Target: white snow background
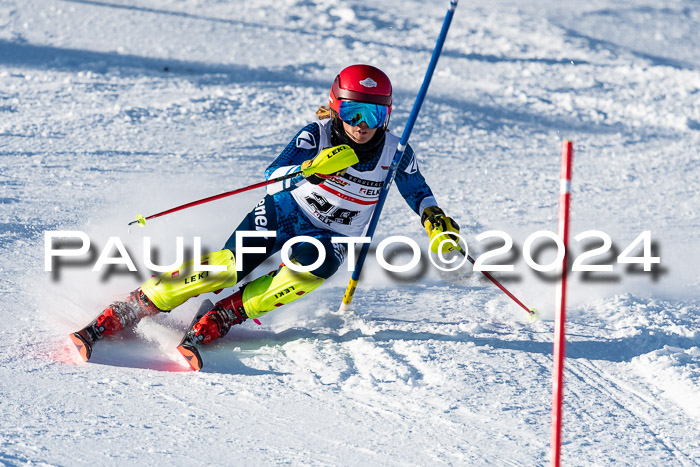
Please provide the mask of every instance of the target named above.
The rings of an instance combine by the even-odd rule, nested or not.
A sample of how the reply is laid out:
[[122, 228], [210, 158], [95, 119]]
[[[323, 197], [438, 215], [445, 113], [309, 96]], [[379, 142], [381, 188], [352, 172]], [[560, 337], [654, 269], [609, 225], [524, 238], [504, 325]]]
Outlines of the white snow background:
[[[350, 313], [336, 312], [350, 273], [341, 271], [311, 296], [264, 316], [261, 327], [247, 322], [204, 351], [205, 370], [189, 373], [173, 349], [195, 310], [205, 295], [168, 314], [143, 320], [134, 331], [96, 345], [93, 362], [80, 363], [66, 335], [86, 324], [114, 299], [120, 299], [150, 274], [94, 273], [89, 259], [53, 274], [44, 271], [44, 231], [77, 229], [88, 233], [98, 254], [110, 236], [119, 236], [140, 265], [143, 236], [150, 236], [164, 263], [174, 258], [174, 236], [201, 237], [206, 248], [217, 249], [262, 195], [262, 189], [151, 221], [142, 229], [126, 227], [129, 221], [182, 203], [260, 181], [265, 168], [326, 99], [333, 78], [344, 66], [361, 61], [385, 69], [395, 86], [391, 131], [400, 135], [423, 77], [449, 2], [302, 0], [228, 2], [223, 0], [0, 0], [0, 465], [95, 465], [542, 465], [548, 462], [555, 281], [535, 275], [522, 258], [523, 241], [536, 230], [556, 231], [561, 141], [569, 137], [575, 144], [572, 207], [572, 255], [584, 251], [573, 236], [593, 228], [610, 234], [617, 254], [644, 230], [649, 230], [662, 263], [653, 273], [636, 273], [617, 263], [613, 272], [571, 275], [562, 460], [565, 465], [700, 465], [700, 249], [700, 4], [696, 1], [461, 1], [429, 92], [411, 139], [423, 172], [442, 207], [460, 223], [473, 251], [484, 248], [473, 237], [494, 228], [511, 234], [515, 252], [500, 259], [516, 264], [516, 273], [496, 274], [525, 304], [539, 308], [543, 319], [534, 323], [498, 289], [468, 267], [451, 274], [434, 272], [397, 283], [370, 260]], [[393, 189], [377, 232], [378, 238], [399, 234], [428, 242], [417, 218]], [[596, 258], [612, 265], [614, 253]], [[259, 271], [273, 269], [278, 257]]]

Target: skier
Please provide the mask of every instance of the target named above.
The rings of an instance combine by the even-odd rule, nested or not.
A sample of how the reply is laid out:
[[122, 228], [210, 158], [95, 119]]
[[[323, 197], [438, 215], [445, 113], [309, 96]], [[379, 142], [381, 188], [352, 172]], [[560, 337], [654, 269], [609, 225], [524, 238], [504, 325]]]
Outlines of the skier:
[[[345, 68], [336, 76], [331, 88], [328, 107], [321, 107], [317, 112], [318, 120], [302, 128], [265, 172], [267, 180], [304, 169], [304, 175], [268, 186], [268, 193], [243, 220], [220, 251], [202, 255], [197, 265], [220, 266], [221, 271], [193, 272], [194, 259], [185, 263], [178, 269], [148, 280], [124, 300], [111, 304], [87, 327], [71, 336], [85, 360], [90, 357], [91, 345], [98, 339], [115, 333], [139, 321], [142, 317], [172, 310], [193, 296], [234, 286], [270, 256], [280, 250], [286, 241], [297, 236], [310, 236], [318, 241], [297, 243], [291, 249], [290, 262], [306, 267], [317, 263], [319, 243], [325, 251], [325, 260], [310, 272], [296, 272], [284, 264], [277, 269], [242, 286], [232, 295], [221, 300], [194, 324], [179, 349], [189, 359], [188, 353], [196, 352], [194, 344], [207, 344], [225, 335], [232, 326], [250, 319], [256, 320], [267, 312], [294, 301], [311, 292], [337, 271], [347, 255], [347, 244], [331, 242], [331, 238], [361, 236], [369, 222], [400, 139], [387, 131], [392, 107], [392, 88], [389, 78], [380, 70], [372, 66], [357, 64]], [[412, 148], [407, 145], [395, 178], [398, 189], [412, 210], [418, 214], [431, 240], [442, 233], [459, 233], [459, 226], [439, 208], [431, 190], [421, 174]], [[350, 152], [355, 164], [328, 176], [313, 169], [331, 153]], [[245, 237], [245, 248], [258, 248], [260, 252], [243, 254], [242, 270], [236, 271], [237, 231], [276, 231], [276, 236]], [[430, 249], [435, 253], [439, 247], [445, 254], [454, 247], [448, 243], [433, 242]], [[192, 364], [195, 369], [201, 366], [201, 360]]]

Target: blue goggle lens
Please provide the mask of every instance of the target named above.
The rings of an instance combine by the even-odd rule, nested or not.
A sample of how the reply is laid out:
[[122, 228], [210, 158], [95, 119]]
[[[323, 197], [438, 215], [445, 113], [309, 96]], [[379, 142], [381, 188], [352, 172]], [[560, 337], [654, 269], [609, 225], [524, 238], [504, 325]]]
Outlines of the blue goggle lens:
[[339, 116], [342, 121], [352, 126], [357, 126], [363, 121], [368, 125], [370, 129], [375, 129], [381, 127], [386, 121], [388, 114], [388, 107], [382, 105], [352, 101], [342, 100], [339, 106]]

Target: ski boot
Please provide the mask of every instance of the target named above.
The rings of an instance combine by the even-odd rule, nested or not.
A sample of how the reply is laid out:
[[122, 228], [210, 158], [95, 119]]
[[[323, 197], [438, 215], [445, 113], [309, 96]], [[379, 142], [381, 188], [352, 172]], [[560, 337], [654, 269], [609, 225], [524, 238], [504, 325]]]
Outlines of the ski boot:
[[206, 344], [225, 335], [232, 325], [239, 324], [250, 318], [258, 324], [260, 323], [257, 318], [272, 310], [295, 301], [320, 286], [324, 279], [316, 276], [310, 272], [298, 273], [283, 265], [278, 269], [258, 278], [243, 286], [231, 296], [218, 302], [209, 311], [200, 309], [201, 314], [195, 317], [178, 348], [180, 352], [188, 361], [193, 369], [198, 370], [202, 368], [202, 362], [197, 345]]
[[110, 335], [138, 322], [142, 317], [174, 309], [189, 299], [202, 293], [213, 292], [235, 285], [237, 278], [234, 254], [226, 249], [202, 255], [199, 259], [199, 265], [226, 266], [220, 271], [194, 271], [195, 259], [190, 260], [184, 263], [177, 269], [147, 280], [123, 302], [117, 302], [111, 305], [95, 320], [85, 328], [71, 335], [71, 339], [86, 362], [90, 357], [93, 344], [102, 337]]
[[243, 323], [248, 317], [244, 309], [242, 299], [242, 288], [231, 296], [219, 301], [208, 311], [201, 308], [193, 320], [188, 330], [177, 348], [194, 370], [201, 370], [203, 363], [197, 347], [198, 343], [205, 345], [227, 334], [231, 326]]
[[89, 361], [94, 343], [104, 337], [109, 336], [137, 323], [143, 317], [156, 314], [162, 311], [152, 303], [143, 291], [139, 288], [131, 293], [124, 301], [115, 302], [108, 307], [94, 320], [83, 329], [70, 335], [70, 338], [84, 361]]

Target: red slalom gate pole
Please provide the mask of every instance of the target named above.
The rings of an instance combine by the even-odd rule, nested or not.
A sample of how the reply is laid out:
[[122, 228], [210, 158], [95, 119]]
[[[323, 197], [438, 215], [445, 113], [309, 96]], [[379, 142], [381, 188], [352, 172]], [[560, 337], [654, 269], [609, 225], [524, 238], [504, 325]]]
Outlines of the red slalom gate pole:
[[561, 272], [561, 281], [556, 300], [553, 355], [553, 380], [552, 403], [551, 436], [551, 466], [560, 467], [563, 394], [564, 390], [565, 336], [567, 269], [571, 177], [572, 173], [573, 143], [566, 139], [563, 143], [560, 183], [560, 197], [558, 233], [563, 243], [564, 249]]

